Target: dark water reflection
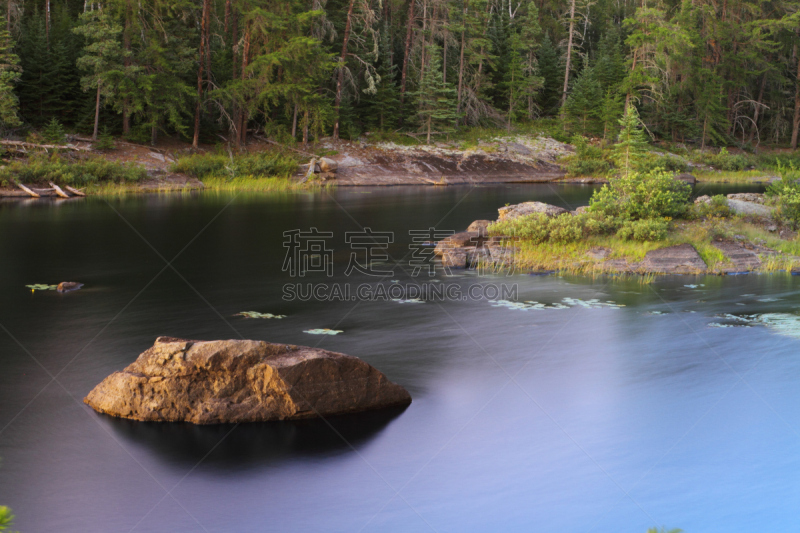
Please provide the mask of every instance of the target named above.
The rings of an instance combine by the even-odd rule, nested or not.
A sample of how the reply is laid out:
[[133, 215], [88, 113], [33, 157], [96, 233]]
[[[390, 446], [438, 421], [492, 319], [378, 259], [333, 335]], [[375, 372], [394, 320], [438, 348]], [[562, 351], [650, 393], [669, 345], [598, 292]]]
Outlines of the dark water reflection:
[[[731, 277], [663, 277], [646, 286], [633, 279], [542, 276], [481, 277], [469, 272], [439, 282], [463, 286], [499, 282], [517, 284], [520, 301], [611, 300], [625, 307], [514, 310], [475, 300], [410, 305], [393, 302], [283, 302], [280, 287], [291, 280], [283, 270], [283, 230], [315, 228], [334, 231], [334, 281], [377, 283], [366, 277], [343, 278], [349, 254], [343, 234], [363, 226], [396, 233], [389, 253], [398, 260], [408, 254], [408, 228], [462, 229], [474, 219], [495, 217], [497, 206], [533, 199], [570, 207], [587, 203], [591, 186], [525, 186], [476, 188], [341, 189], [329, 194], [144, 196], [68, 203], [2, 203], [0, 216], [0, 503], [14, 507], [20, 532], [197, 531], [643, 531], [659, 524], [691, 531], [789, 531], [795, 527], [800, 496], [800, 341], [792, 332], [766, 326], [713, 328], [724, 313], [798, 315], [800, 278], [780, 274]], [[415, 400], [406, 411], [363, 414], [321, 421], [205, 427], [135, 423], [97, 415], [80, 400], [109, 373], [125, 367], [160, 334], [194, 338], [238, 338], [250, 338], [318, 346], [362, 357], [408, 389]], [[82, 280], [87, 288], [72, 294], [29, 293], [24, 284]], [[283, 320], [248, 320], [233, 315], [246, 310], [286, 314]], [[345, 330], [340, 336], [315, 337], [302, 332], [320, 326]], [[393, 279], [406, 283], [410, 276], [400, 268]]]

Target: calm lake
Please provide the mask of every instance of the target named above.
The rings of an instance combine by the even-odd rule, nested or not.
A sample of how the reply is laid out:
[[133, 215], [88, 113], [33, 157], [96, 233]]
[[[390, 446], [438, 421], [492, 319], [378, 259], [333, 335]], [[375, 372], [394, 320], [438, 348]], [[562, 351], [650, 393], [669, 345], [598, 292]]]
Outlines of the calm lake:
[[[688, 532], [776, 532], [797, 529], [800, 502], [800, 278], [784, 274], [716, 277], [670, 276], [646, 285], [632, 279], [438, 272], [431, 282], [463, 287], [488, 283], [514, 285], [526, 307], [502, 305], [481, 299], [401, 303], [397, 301], [284, 301], [284, 283], [406, 283], [412, 280], [409, 230], [464, 229], [474, 219], [495, 219], [500, 206], [535, 199], [571, 208], [588, 203], [592, 186], [511, 185], [486, 187], [357, 188], [304, 194], [222, 194], [150, 195], [76, 201], [9, 201], [0, 205], [0, 503], [13, 508], [19, 532], [163, 532], [502, 531], [643, 533], [650, 527], [681, 528]], [[407, 409], [311, 421], [222, 426], [140, 423], [98, 415], [81, 401], [106, 376], [127, 366], [160, 335], [199, 339], [248, 338], [321, 347], [361, 357], [410, 391], [414, 401]], [[331, 232], [333, 278], [319, 272], [295, 279], [283, 271], [285, 230]], [[391, 276], [344, 275], [352, 250], [344, 234], [365, 228], [395, 234], [387, 252], [399, 263], [377, 261]], [[26, 289], [28, 284], [83, 281], [85, 289], [67, 294]], [[740, 186], [704, 186], [698, 195], [759, 189]], [[243, 311], [281, 314], [283, 319], [250, 319], [235, 315]], [[303, 333], [316, 327], [343, 330], [336, 336]]]

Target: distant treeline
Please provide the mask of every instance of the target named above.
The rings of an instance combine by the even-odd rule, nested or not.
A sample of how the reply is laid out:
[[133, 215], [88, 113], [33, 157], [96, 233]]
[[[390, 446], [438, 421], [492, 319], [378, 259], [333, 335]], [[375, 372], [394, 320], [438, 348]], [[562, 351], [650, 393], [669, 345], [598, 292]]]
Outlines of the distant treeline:
[[652, 137], [708, 145], [772, 143], [797, 145], [800, 111], [800, 0], [248, 0], [0, 0], [5, 6], [5, 30], [0, 29], [0, 121], [7, 133], [41, 127], [54, 119], [77, 130], [96, 134], [104, 129], [140, 142], [156, 141], [160, 132], [178, 134], [192, 142], [244, 142], [253, 131], [281, 140], [307, 141], [325, 135], [352, 139], [368, 131], [419, 131], [436, 135], [468, 126], [507, 126], [548, 117], [569, 132], [609, 138], [615, 134], [626, 104], [636, 106]]

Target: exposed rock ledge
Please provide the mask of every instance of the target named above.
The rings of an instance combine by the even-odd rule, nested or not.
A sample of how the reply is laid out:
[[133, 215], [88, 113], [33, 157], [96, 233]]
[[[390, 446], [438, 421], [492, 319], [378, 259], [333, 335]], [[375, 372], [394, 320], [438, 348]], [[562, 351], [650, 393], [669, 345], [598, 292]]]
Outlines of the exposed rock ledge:
[[356, 357], [314, 348], [249, 340], [196, 341], [159, 336], [153, 346], [141, 354], [136, 361], [120, 372], [114, 372], [90, 392], [83, 401], [97, 411], [114, 416], [144, 421], [184, 421], [199, 424], [232, 423], [307, 418], [347, 413], [408, 404], [412, 399], [404, 388], [388, 380], [384, 374]]

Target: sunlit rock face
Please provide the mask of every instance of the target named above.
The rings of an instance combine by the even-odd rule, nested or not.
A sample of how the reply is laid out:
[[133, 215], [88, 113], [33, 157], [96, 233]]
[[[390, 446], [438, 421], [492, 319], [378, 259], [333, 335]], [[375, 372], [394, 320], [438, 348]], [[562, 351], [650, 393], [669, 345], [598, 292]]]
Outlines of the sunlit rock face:
[[97, 411], [114, 416], [144, 421], [183, 421], [198, 424], [233, 423], [306, 418], [347, 413], [409, 404], [412, 398], [401, 386], [391, 382], [381, 372], [358, 358], [321, 349], [248, 340], [197, 341], [159, 336], [153, 346], [141, 354], [136, 361], [122, 371], [113, 373], [92, 390], [83, 401]]

